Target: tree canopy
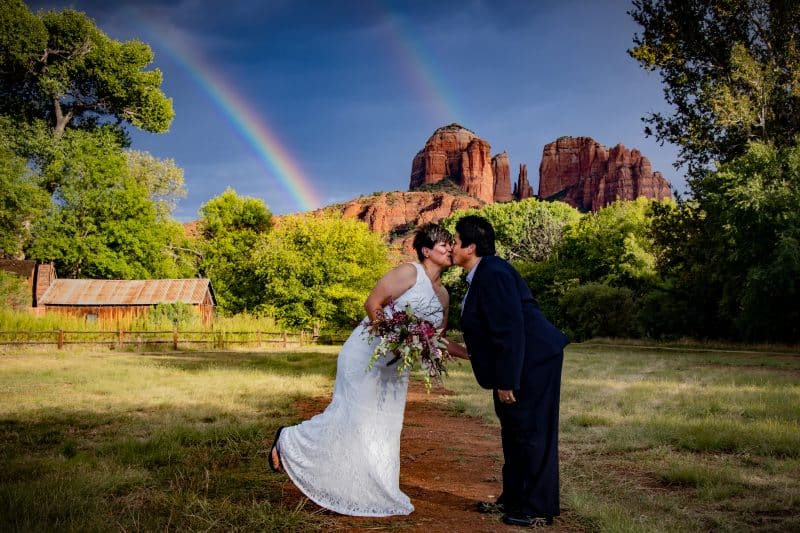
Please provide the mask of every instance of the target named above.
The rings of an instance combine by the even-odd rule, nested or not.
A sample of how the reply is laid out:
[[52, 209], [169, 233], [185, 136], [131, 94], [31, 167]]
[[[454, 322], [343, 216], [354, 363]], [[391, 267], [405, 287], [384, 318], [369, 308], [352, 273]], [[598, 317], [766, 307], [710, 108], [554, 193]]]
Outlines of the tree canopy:
[[253, 250], [261, 235], [269, 231], [272, 225], [272, 215], [263, 201], [250, 197], [239, 196], [232, 188], [227, 188], [223, 193], [204, 204], [200, 210], [201, 217], [199, 227], [202, 238], [202, 251], [201, 270], [212, 280], [220, 309], [227, 313], [236, 313], [247, 310], [252, 311], [263, 301], [260, 284], [253, 273], [252, 256]]
[[57, 175], [60, 181], [43, 216], [34, 221], [32, 228], [33, 239], [27, 251], [29, 257], [45, 261], [54, 260], [60, 276], [71, 277], [142, 279], [165, 276], [177, 271], [166, 248], [175, 236], [174, 222], [157, 219], [155, 206], [149, 198], [145, 185], [128, 175], [127, 162], [116, 136], [109, 132], [88, 132], [73, 130], [57, 141], [59, 148], [43, 172], [43, 176]]
[[37, 176], [27, 168], [26, 160], [14, 151], [12, 137], [15, 132], [6, 128], [5, 121], [0, 120], [0, 192], [0, 257], [7, 256], [18, 257], [30, 240], [30, 224], [46, 206], [48, 199], [47, 193], [40, 187]]
[[757, 0], [634, 0], [630, 14], [643, 30], [634, 37], [634, 47], [628, 51], [645, 69], [659, 72], [663, 80], [665, 100], [672, 106], [672, 114], [654, 113], [645, 117], [646, 132], [680, 147], [680, 163], [687, 163], [690, 178], [701, 178], [709, 163], [728, 162], [745, 153], [749, 141], [771, 142], [778, 146], [789, 146], [800, 131], [800, 50], [797, 38], [800, 33], [800, 3], [791, 1]]
[[161, 92], [162, 74], [158, 69], [144, 70], [153, 60], [153, 53], [148, 45], [138, 40], [119, 42], [108, 37], [83, 13], [72, 10], [31, 13], [21, 0], [4, 0], [0, 6], [0, 113], [23, 117], [26, 121], [45, 120], [58, 138], [68, 127], [91, 128], [104, 123], [118, 124], [126, 123], [150, 132], [164, 132], [169, 128], [174, 114], [171, 100]]
[[332, 215], [323, 217], [300, 215], [284, 217], [277, 226], [260, 240], [253, 256], [253, 268], [261, 283], [261, 294], [264, 303], [260, 309], [294, 326], [310, 326], [316, 323], [341, 328], [349, 328], [364, 316], [363, 304], [374, 285], [390, 267], [387, 257], [387, 247], [379, 235], [372, 233], [364, 222]]

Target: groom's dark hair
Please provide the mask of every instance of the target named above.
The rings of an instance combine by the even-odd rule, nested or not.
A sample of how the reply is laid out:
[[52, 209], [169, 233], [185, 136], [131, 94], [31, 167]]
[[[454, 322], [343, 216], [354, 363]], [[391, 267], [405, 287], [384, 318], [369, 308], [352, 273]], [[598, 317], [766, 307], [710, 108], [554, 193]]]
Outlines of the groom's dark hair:
[[493, 227], [489, 221], [477, 215], [469, 215], [460, 219], [456, 224], [455, 229], [460, 239], [462, 248], [472, 244], [476, 244], [476, 255], [479, 257], [495, 255], [495, 233]]

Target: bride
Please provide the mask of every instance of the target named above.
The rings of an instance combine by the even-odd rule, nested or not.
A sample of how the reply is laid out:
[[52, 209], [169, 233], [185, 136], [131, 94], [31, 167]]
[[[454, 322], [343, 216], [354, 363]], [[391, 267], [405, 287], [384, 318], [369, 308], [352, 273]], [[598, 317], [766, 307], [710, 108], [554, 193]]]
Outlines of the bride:
[[[311, 500], [323, 507], [342, 514], [373, 517], [410, 514], [414, 509], [408, 497], [399, 488], [400, 439], [408, 386], [409, 372], [398, 375], [395, 365], [387, 366], [387, 358], [379, 359], [369, 371], [367, 366], [379, 340], [368, 343], [367, 321], [389, 311], [387, 304], [392, 300], [398, 310], [410, 304], [415, 314], [430, 321], [439, 328], [446, 324], [449, 296], [440, 279], [441, 273], [451, 266], [453, 237], [437, 224], [426, 224], [417, 230], [413, 243], [419, 262], [401, 264], [386, 274], [376, 285], [365, 302], [367, 317], [352, 333], [339, 352], [336, 378], [331, 402], [325, 411], [298, 425], [278, 429], [269, 457], [270, 466], [275, 471], [284, 471], [296, 486]], [[467, 358], [466, 351], [459, 345], [448, 341], [448, 350], [453, 356]]]

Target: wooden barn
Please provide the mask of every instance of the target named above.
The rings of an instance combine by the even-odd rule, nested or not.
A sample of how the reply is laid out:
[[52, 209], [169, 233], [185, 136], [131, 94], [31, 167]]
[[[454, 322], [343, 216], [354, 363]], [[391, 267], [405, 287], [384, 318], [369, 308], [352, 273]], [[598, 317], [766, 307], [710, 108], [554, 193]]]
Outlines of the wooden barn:
[[216, 302], [212, 287], [209, 279], [194, 278], [190, 279], [125, 280], [60, 279], [55, 279], [37, 301], [39, 307], [44, 307], [47, 312], [58, 312], [100, 321], [116, 321], [132, 319], [147, 314], [153, 306], [160, 304], [188, 304], [201, 316], [204, 323], [209, 323], [213, 318]]

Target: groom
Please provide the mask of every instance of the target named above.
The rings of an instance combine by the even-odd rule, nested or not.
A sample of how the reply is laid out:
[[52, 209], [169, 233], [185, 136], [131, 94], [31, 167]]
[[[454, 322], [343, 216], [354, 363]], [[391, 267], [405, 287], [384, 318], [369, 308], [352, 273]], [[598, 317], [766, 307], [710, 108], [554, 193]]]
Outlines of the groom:
[[470, 215], [457, 221], [453, 262], [466, 270], [469, 287], [462, 303], [461, 325], [474, 374], [481, 387], [493, 390], [495, 411], [500, 421], [504, 459], [503, 474], [503, 491], [496, 503], [480, 502], [477, 509], [485, 513], [495, 509], [505, 512], [502, 518], [506, 524], [520, 526], [552, 524], [553, 517], [559, 515], [558, 430], [560, 383], [564, 348], [568, 342], [567, 337], [546, 320], [522, 277], [508, 262], [495, 256], [495, 231], [488, 221], [478, 216]]

